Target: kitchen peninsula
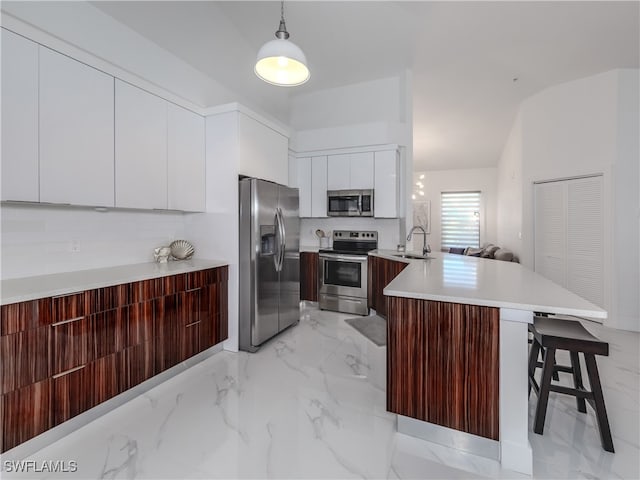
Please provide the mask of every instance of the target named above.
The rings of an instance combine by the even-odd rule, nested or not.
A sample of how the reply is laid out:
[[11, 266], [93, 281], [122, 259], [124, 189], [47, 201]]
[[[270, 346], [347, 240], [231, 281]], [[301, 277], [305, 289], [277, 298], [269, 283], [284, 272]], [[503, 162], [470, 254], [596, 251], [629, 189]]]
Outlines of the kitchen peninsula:
[[398, 415], [398, 431], [499, 460], [505, 468], [528, 474], [532, 474], [532, 452], [528, 437], [528, 401], [527, 390], [528, 324], [533, 321], [534, 312], [606, 318], [605, 311], [519, 264], [466, 256], [436, 253], [426, 260], [402, 259], [387, 252], [373, 252], [369, 254], [390, 261], [409, 263], [384, 289], [388, 322], [387, 379], [387, 409]]

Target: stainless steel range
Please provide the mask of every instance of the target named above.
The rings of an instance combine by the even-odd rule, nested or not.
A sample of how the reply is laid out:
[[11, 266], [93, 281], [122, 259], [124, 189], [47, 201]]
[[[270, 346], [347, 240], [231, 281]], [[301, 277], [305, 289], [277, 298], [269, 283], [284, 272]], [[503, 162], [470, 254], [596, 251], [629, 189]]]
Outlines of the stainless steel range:
[[377, 231], [350, 231], [336, 230], [333, 234], [333, 249], [320, 249], [319, 254], [319, 305], [320, 309], [363, 315], [368, 315], [367, 296], [367, 266], [368, 252], [377, 249], [378, 235]]

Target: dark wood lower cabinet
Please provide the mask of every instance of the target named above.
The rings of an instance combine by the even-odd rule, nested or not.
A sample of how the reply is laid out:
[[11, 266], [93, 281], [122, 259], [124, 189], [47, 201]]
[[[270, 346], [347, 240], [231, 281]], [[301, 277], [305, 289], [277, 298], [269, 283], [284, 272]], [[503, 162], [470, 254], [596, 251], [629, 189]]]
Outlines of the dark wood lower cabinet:
[[154, 339], [128, 348], [124, 352], [124, 362], [126, 366], [126, 389], [131, 388], [147, 380], [156, 374], [155, 365], [155, 356]]
[[375, 309], [377, 314], [386, 318], [387, 314], [387, 307], [383, 290], [408, 264], [404, 262], [391, 260], [375, 256], [368, 256], [368, 304], [369, 308]]
[[300, 299], [303, 300], [318, 302], [318, 270], [319, 254], [314, 252], [300, 252]]
[[53, 427], [60, 424], [91, 408], [96, 405], [95, 397], [94, 364], [90, 363], [70, 372], [53, 377], [52, 382]]
[[2, 395], [2, 448], [4, 452], [26, 441], [47, 430], [53, 426], [52, 393], [52, 379], [47, 379]]
[[0, 452], [4, 452], [65, 421], [151, 378], [155, 375], [227, 339], [228, 304], [228, 266], [98, 289], [81, 293], [2, 306], [0, 310], [0, 419], [1, 425]]
[[495, 308], [394, 297], [387, 297], [388, 317], [387, 374], [387, 410], [399, 414], [498, 441], [499, 428], [499, 309]]
[[0, 371], [1, 387], [0, 394], [6, 393], [37, 382], [50, 377], [49, 364], [49, 327], [41, 327], [0, 337]]

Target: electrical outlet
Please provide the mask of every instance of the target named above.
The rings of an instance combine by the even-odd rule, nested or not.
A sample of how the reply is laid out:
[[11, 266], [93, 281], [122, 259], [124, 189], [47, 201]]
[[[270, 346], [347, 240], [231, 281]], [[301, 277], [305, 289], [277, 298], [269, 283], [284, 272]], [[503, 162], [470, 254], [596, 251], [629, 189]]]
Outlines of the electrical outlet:
[[70, 245], [70, 249], [71, 253], [76, 253], [80, 252], [80, 244], [79, 240], [75, 239], [72, 239]]

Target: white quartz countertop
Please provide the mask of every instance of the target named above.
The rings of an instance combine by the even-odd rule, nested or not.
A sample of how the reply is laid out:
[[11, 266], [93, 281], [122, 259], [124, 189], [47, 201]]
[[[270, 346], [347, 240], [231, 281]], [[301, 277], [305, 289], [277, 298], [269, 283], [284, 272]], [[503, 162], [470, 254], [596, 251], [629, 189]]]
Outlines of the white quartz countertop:
[[[384, 295], [457, 303], [551, 313], [591, 317], [603, 319], [607, 317], [606, 311], [527, 268], [517, 263], [437, 252], [429, 254], [428, 260], [408, 260], [409, 265], [383, 290]], [[396, 251], [372, 252], [371, 254], [399, 261], [408, 261], [391, 255]]]
[[0, 305], [4, 305], [19, 302], [88, 290], [160, 277], [173, 275], [228, 265], [228, 262], [216, 260], [192, 259], [191, 260], [173, 261], [163, 264], [153, 262], [77, 271], [3, 280], [0, 283]]
[[312, 252], [316, 253], [319, 251], [319, 247], [318, 245], [312, 246], [314, 245], [300, 245], [299, 250], [301, 252]]

